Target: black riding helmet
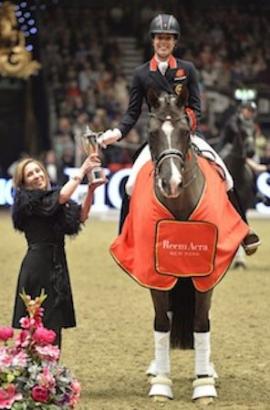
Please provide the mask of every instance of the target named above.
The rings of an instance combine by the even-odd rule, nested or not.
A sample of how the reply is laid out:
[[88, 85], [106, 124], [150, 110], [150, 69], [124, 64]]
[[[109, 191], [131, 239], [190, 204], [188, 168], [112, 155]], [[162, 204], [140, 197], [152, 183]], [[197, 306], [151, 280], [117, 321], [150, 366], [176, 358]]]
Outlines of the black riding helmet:
[[240, 108], [246, 108], [253, 112], [256, 112], [257, 110], [257, 104], [253, 101], [245, 101], [241, 103]]
[[168, 34], [172, 34], [176, 36], [177, 39], [180, 35], [180, 26], [177, 20], [176, 19], [173, 15], [164, 14], [160, 14], [157, 16], [151, 21], [149, 33], [152, 38], [155, 34], [162, 34], [160, 33]]

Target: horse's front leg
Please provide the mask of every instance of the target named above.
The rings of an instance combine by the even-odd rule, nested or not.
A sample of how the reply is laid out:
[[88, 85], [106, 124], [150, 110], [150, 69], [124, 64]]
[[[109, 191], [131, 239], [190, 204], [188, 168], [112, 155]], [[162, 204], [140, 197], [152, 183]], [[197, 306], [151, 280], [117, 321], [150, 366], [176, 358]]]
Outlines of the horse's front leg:
[[212, 290], [205, 293], [195, 291], [195, 304], [194, 327], [194, 337], [195, 359], [195, 372], [196, 378], [193, 384], [193, 400], [206, 400], [210, 403], [213, 399], [213, 397], [217, 397], [217, 393], [215, 387], [215, 377], [217, 377], [213, 367], [210, 362], [211, 345], [210, 342], [210, 322], [209, 315], [211, 304], [211, 299], [213, 291]]
[[151, 290], [151, 294], [155, 312], [154, 327], [154, 340], [155, 356], [154, 360], [150, 366], [153, 370], [147, 372], [155, 375], [151, 380], [151, 388], [149, 394], [152, 397], [157, 400], [164, 400], [173, 398], [172, 388], [171, 387], [172, 383], [170, 379], [170, 321], [168, 313], [169, 309], [169, 292], [165, 291]]

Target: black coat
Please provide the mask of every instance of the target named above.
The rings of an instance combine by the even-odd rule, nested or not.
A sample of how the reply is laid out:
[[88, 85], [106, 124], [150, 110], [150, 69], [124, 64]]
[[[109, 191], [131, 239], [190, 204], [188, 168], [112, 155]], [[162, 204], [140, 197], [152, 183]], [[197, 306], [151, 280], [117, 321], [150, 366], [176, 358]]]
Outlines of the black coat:
[[80, 226], [80, 206], [73, 201], [69, 201], [66, 205], [59, 204], [59, 190], [41, 191], [18, 190], [16, 194], [12, 214], [14, 228], [24, 232], [28, 246], [27, 252], [22, 262], [18, 280], [12, 325], [16, 328], [20, 328], [19, 320], [26, 315], [25, 305], [19, 295], [23, 290], [33, 298], [40, 295], [42, 288], [48, 296], [43, 305], [44, 309], [44, 326], [55, 329], [65, 327], [72, 327], [76, 324], [71, 287], [64, 245], [65, 234], [72, 235], [78, 233]]
[[233, 145], [234, 141], [238, 135], [241, 135], [243, 140], [244, 140], [248, 137], [255, 139], [256, 133], [256, 123], [252, 120], [246, 120], [241, 116], [239, 111], [231, 116], [231, 118], [227, 121], [221, 134], [221, 140], [219, 146], [218, 151], [221, 151], [221, 155], [223, 156], [223, 148], [229, 145], [227, 144]]
[[119, 125], [123, 138], [133, 128], [141, 113], [142, 105], [144, 100], [147, 102], [149, 110], [151, 108], [147, 99], [147, 92], [152, 88], [159, 92], [178, 93], [179, 88], [184, 85], [187, 87], [189, 95], [187, 106], [193, 110], [198, 120], [199, 120], [201, 113], [200, 97], [198, 81], [196, 69], [192, 63], [185, 60], [177, 59], [171, 57], [169, 61], [169, 66], [164, 77], [158, 69], [154, 58], [148, 62], [136, 68], [134, 73], [133, 82], [130, 91], [130, 96], [128, 109]]

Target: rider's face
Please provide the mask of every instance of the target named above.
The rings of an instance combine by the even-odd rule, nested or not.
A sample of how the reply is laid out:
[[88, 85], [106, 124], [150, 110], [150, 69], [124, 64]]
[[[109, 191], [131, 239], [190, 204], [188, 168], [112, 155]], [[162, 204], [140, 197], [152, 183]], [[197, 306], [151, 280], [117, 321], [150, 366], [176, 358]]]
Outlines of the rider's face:
[[248, 108], [243, 108], [243, 110], [242, 110], [244, 118], [248, 120], [254, 119], [256, 115], [256, 111], [254, 110], [252, 110]]
[[174, 35], [170, 34], [166, 34], [162, 33], [163, 34], [155, 34], [154, 38], [153, 39], [153, 43], [154, 51], [159, 60], [164, 61], [162, 60], [167, 60], [168, 58], [172, 53], [176, 43], [176, 39]]

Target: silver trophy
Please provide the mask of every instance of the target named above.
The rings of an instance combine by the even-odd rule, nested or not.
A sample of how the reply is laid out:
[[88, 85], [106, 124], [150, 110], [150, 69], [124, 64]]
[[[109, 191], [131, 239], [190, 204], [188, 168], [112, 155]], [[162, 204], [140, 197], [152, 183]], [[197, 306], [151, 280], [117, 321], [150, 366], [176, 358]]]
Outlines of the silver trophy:
[[[98, 154], [99, 156], [99, 145], [97, 141], [97, 138], [99, 134], [94, 132], [87, 126], [86, 125], [86, 130], [85, 132], [82, 136], [82, 144], [85, 152], [88, 156], [94, 153]], [[92, 170], [87, 176], [89, 183], [95, 183], [100, 181], [104, 181], [105, 177], [105, 174], [103, 169], [99, 166], [92, 169]]]

